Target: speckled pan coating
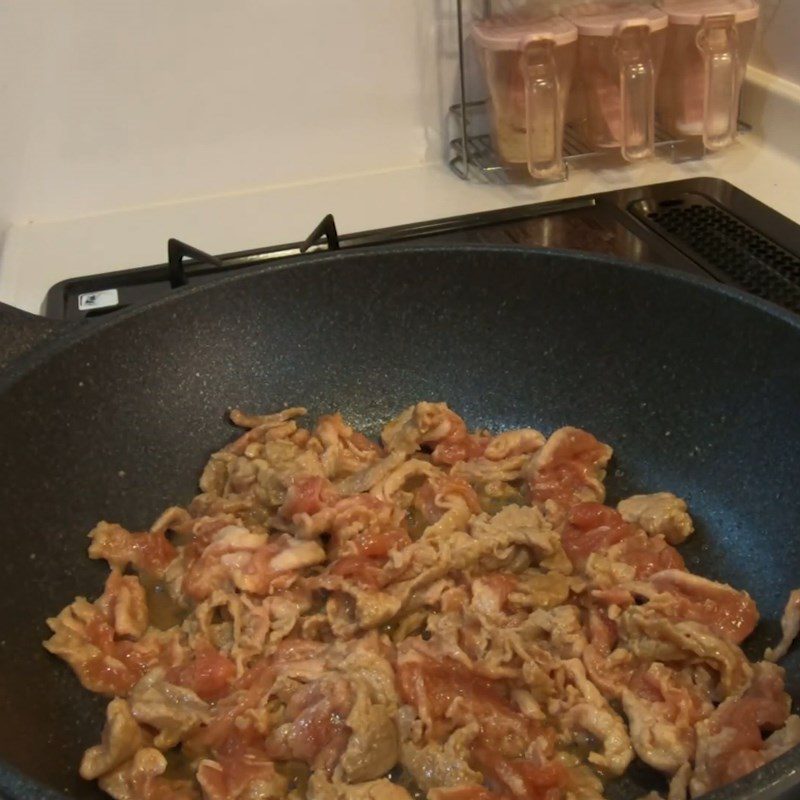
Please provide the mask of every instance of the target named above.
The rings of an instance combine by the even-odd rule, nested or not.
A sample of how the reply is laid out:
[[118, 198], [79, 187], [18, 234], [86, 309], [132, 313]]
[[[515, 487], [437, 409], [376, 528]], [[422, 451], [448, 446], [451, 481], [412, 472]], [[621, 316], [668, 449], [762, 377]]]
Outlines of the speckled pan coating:
[[[616, 448], [608, 480], [611, 501], [633, 492], [670, 490], [687, 499], [699, 531], [682, 551], [691, 569], [750, 591], [765, 618], [748, 649], [752, 658], [778, 637], [777, 619], [790, 589], [800, 585], [800, 327], [796, 317], [740, 293], [657, 269], [568, 253], [501, 248], [374, 250], [311, 258], [286, 266], [243, 273], [92, 325], [79, 325], [44, 343], [0, 373], [0, 740], [0, 792], [12, 798], [100, 797], [99, 791], [76, 776], [82, 749], [98, 740], [104, 703], [81, 689], [67, 666], [42, 650], [46, 619], [80, 593], [99, 593], [106, 567], [86, 559], [86, 533], [99, 518], [145, 527], [169, 503], [189, 501], [206, 456], [234, 435], [224, 412], [233, 405], [260, 412], [289, 404], [307, 404], [312, 415], [338, 409], [357, 426], [375, 434], [388, 417], [416, 399], [446, 400], [472, 424], [498, 429], [532, 424], [546, 432], [567, 423], [585, 427]], [[800, 750], [708, 798], [751, 800], [800, 795]], [[642, 767], [608, 791], [612, 798], [636, 798], [659, 783]], [[786, 659], [789, 692], [800, 698], [800, 648]], [[26, 322], [0, 308], [0, 328]]]

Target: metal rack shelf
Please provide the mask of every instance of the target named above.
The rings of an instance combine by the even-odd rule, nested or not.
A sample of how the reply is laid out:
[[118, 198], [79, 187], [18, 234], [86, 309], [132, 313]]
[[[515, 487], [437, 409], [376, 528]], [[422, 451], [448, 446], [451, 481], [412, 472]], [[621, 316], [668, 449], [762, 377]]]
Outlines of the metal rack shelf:
[[[456, 175], [465, 180], [476, 180], [486, 183], [521, 183], [534, 185], [551, 182], [559, 182], [567, 179], [571, 168], [589, 168], [593, 169], [624, 166], [625, 162], [617, 149], [595, 150], [584, 139], [578, 126], [568, 123], [565, 127], [563, 149], [565, 175], [554, 181], [538, 181], [531, 177], [524, 164], [508, 164], [501, 159], [492, 145], [486, 100], [469, 100], [466, 76], [463, 13], [463, 0], [455, 0], [457, 20], [459, 84], [459, 103], [450, 107], [447, 122], [449, 134], [449, 166]], [[700, 137], [684, 139], [671, 136], [657, 123], [655, 133], [655, 156], [675, 163], [702, 159], [706, 152]], [[491, 14], [491, 0], [484, 0], [484, 14]], [[747, 125], [739, 123], [740, 132], [750, 130]]]
[[[488, 123], [485, 101], [470, 101], [450, 107], [451, 125], [461, 126], [462, 112], [465, 120], [465, 134], [450, 139], [450, 167], [461, 179], [473, 179], [489, 183], [541, 183], [530, 176], [524, 164], [513, 165], [503, 162], [494, 149], [488, 132]], [[583, 137], [578, 126], [566, 124], [564, 135], [563, 152], [567, 175], [571, 168], [599, 168], [625, 165], [617, 150], [594, 151]], [[672, 137], [657, 124], [655, 147], [656, 155], [674, 162], [701, 159], [705, 153], [702, 143], [699, 139], [683, 139]], [[466, 164], [464, 157], [464, 143], [466, 143]]]

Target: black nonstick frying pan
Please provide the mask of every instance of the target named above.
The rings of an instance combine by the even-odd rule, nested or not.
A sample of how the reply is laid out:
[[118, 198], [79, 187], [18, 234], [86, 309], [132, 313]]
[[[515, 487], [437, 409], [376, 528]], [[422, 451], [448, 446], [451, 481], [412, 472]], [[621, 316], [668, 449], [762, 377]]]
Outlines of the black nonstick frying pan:
[[[779, 617], [790, 590], [800, 585], [800, 319], [742, 293], [649, 267], [634, 266], [594, 256], [507, 248], [451, 247], [444, 249], [385, 249], [312, 257], [285, 266], [244, 272], [107, 320], [58, 331], [53, 324], [0, 307], [0, 339], [18, 352], [43, 339], [0, 371], [0, 792], [12, 798], [101, 797], [97, 789], [76, 776], [80, 754], [99, 737], [105, 702], [84, 692], [68, 668], [41, 649], [45, 621], [78, 594], [99, 594], [106, 569], [86, 557], [86, 532], [102, 517], [134, 528], [148, 526], [165, 506], [190, 499], [207, 455], [234, 435], [224, 414], [232, 406], [264, 411], [286, 403], [307, 405], [312, 416], [338, 409], [356, 426], [376, 434], [382, 422], [415, 400], [445, 400], [472, 425], [498, 429], [530, 424], [547, 432], [566, 423], [585, 427], [616, 448], [608, 480], [610, 501], [634, 492], [669, 490], [687, 499], [699, 531], [682, 550], [690, 569], [749, 591], [764, 617], [747, 648], [753, 658], [779, 638]], [[712, 796], [716, 800], [759, 800], [800, 794], [800, 750], [796, 750]], [[664, 784], [643, 766], [609, 789], [609, 797], [630, 800]], [[800, 699], [800, 647], [785, 659], [788, 692]]]

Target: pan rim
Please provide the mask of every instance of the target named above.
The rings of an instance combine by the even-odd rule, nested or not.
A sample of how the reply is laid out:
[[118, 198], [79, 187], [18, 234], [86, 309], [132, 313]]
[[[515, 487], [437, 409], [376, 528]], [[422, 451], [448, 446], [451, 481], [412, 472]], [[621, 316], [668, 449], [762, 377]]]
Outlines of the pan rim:
[[533, 248], [516, 245], [469, 244], [406, 246], [388, 245], [359, 250], [344, 250], [299, 256], [283, 262], [258, 266], [194, 286], [181, 287], [170, 294], [146, 304], [123, 310], [100, 320], [83, 320], [77, 323], [64, 323], [64, 333], [58, 332], [0, 369], [0, 395], [28, 372], [52, 356], [75, 344], [100, 332], [114, 328], [153, 310], [180, 303], [185, 298], [205, 293], [269, 274], [292, 270], [335, 267], [384, 255], [417, 255], [427, 253], [471, 254], [486, 253], [540, 256], [560, 261], [559, 266], [571, 269], [586, 269], [611, 266], [635, 273], [654, 275], [661, 279], [685, 284], [696, 289], [725, 297], [756, 309], [787, 324], [800, 334], [800, 316], [770, 301], [760, 298], [734, 286], [718, 283], [710, 276], [706, 278], [647, 262], [638, 263], [615, 257], [557, 248]]

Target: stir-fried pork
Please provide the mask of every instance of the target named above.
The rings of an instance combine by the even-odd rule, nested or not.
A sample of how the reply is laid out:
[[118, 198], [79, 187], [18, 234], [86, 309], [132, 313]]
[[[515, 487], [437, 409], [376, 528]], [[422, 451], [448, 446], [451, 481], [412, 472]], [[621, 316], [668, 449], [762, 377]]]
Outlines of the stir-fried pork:
[[[100, 743], [86, 750], [79, 773], [119, 800], [601, 800], [604, 780], [624, 773], [635, 756], [664, 774], [669, 800], [687, 800], [760, 766], [800, 743], [800, 717], [790, 716], [782, 669], [767, 661], [752, 665], [739, 648], [759, 619], [748, 594], [689, 573], [676, 546], [694, 530], [684, 502], [670, 493], [632, 496], [613, 508], [605, 505], [604, 475], [612, 450], [586, 431], [566, 426], [547, 438], [532, 427], [502, 432], [473, 431], [444, 403], [420, 402], [385, 425], [378, 445], [335, 414], [320, 417], [314, 429], [301, 428], [302, 407], [259, 416], [233, 411], [230, 418], [246, 432], [211, 457], [200, 479], [201, 493], [185, 507], [172, 506], [142, 533], [103, 521], [90, 533], [89, 557], [106, 561], [111, 569], [103, 592], [94, 602], [80, 596], [49, 621], [48, 650], [68, 662], [85, 688], [110, 697]], [[793, 593], [783, 619], [783, 641], [766, 658], [776, 660], [786, 653], [800, 626], [800, 590]]]
[[637, 524], [650, 535], [662, 535], [672, 545], [679, 545], [692, 534], [694, 529], [692, 520], [688, 513], [685, 501], [668, 492], [661, 492], [648, 495], [634, 495], [620, 502], [616, 508], [626, 521]]
[[782, 635], [781, 642], [774, 648], [767, 648], [764, 659], [771, 661], [778, 661], [786, 655], [800, 632], [800, 589], [796, 589], [790, 593], [781, 621]]

